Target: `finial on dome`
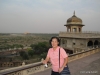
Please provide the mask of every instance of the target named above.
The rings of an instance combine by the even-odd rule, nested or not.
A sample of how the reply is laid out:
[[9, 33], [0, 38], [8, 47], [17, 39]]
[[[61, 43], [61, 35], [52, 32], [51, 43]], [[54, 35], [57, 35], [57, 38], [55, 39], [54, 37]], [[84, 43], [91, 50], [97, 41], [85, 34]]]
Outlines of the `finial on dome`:
[[75, 9], [73, 14], [74, 16], [75, 14]]

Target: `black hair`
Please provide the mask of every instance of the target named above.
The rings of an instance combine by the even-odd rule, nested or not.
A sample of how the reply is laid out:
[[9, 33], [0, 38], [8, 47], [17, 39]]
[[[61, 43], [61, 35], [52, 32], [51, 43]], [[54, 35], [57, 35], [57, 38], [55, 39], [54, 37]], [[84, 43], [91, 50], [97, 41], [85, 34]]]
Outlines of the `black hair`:
[[52, 39], [57, 39], [58, 43], [59, 42], [58, 46], [60, 46], [60, 39], [58, 37], [54, 36], [55, 37], [51, 37], [51, 39], [49, 41], [50, 45], [53, 46], [51, 45]]

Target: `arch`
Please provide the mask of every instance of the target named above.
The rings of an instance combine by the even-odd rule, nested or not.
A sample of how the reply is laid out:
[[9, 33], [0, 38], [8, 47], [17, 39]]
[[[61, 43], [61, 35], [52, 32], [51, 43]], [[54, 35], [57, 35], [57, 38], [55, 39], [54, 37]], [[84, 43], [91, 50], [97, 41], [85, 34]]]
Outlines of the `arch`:
[[89, 40], [87, 46], [92, 46], [93, 48], [93, 43], [90, 39], [90, 42]]
[[0, 67], [2, 67], [2, 63], [0, 63]]
[[100, 42], [98, 42], [98, 46], [100, 49]]
[[95, 40], [94, 45], [98, 45], [99, 44], [98, 40]]
[[71, 30], [72, 29], [68, 28], [68, 32], [71, 32]]
[[10, 64], [11, 68], [13, 65], [14, 64]]
[[97, 40], [94, 41], [94, 45], [95, 49], [99, 44], [99, 41]]
[[63, 47], [67, 47], [67, 39], [63, 38], [61, 40], [61, 46]]
[[73, 32], [77, 32], [77, 28], [73, 28], [72, 32], [73, 30]]
[[79, 28], [79, 32], [81, 32], [81, 28]]
[[11, 65], [9, 64], [6, 66], [9, 67]]
[[65, 44], [65, 40], [63, 38], [62, 40], [62, 44]]
[[4, 67], [6, 67], [6, 64], [4, 64]]

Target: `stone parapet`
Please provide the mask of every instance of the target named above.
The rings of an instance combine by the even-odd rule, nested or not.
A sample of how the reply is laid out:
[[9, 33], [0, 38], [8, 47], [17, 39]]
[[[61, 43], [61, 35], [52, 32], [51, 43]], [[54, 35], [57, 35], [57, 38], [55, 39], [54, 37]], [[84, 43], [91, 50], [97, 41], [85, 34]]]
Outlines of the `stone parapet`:
[[95, 33], [91, 32], [79, 32], [81, 33], [77, 32], [59, 32], [59, 37], [66, 37], [79, 38], [100, 38], [100, 32], [93, 32]]
[[[47, 69], [51, 68], [51, 65], [52, 64], [48, 63], [48, 68], [45, 68], [43, 64], [41, 63], [43, 62], [36, 62], [38, 63], [28, 64], [30, 65], [25, 65], [25, 64], [19, 67], [16, 67], [3, 70], [0, 71], [0, 75], [29, 75], [33, 74], [34, 75], [34, 73], [35, 73], [46, 70]], [[73, 54], [69, 55], [68, 60], [70, 62], [84, 57], [95, 53], [100, 51], [100, 48], [95, 48], [97, 49], [93, 49], [80, 52]]]
[[100, 51], [100, 48], [95, 48], [97, 49], [86, 50], [85, 52], [85, 50], [81, 52], [76, 53], [69, 55], [68, 60], [70, 62], [84, 57], [95, 53]]

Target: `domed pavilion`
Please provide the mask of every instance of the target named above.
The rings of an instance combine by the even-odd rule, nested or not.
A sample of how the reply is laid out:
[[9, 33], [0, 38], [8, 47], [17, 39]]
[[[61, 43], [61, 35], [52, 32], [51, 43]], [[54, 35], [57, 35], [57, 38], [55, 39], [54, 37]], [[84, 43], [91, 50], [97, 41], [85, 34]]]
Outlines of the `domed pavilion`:
[[75, 11], [74, 10], [73, 16], [69, 18], [66, 22], [67, 23], [63, 26], [66, 26], [67, 30], [68, 31], [62, 31], [59, 33], [59, 37], [61, 41], [61, 45], [66, 51], [67, 49], [68, 54], [69, 52], [70, 54], [79, 52], [91, 49], [91, 48], [95, 48], [100, 47], [100, 32], [88, 31], [82, 31], [82, 27], [85, 26], [82, 22], [82, 19], [81, 19], [75, 15]]
[[64, 26], [68, 27], [67, 28], [67, 32], [82, 32], [82, 27], [85, 25], [82, 24], [82, 20], [75, 15], [75, 11], [74, 10], [73, 16], [67, 20], [66, 24]]

